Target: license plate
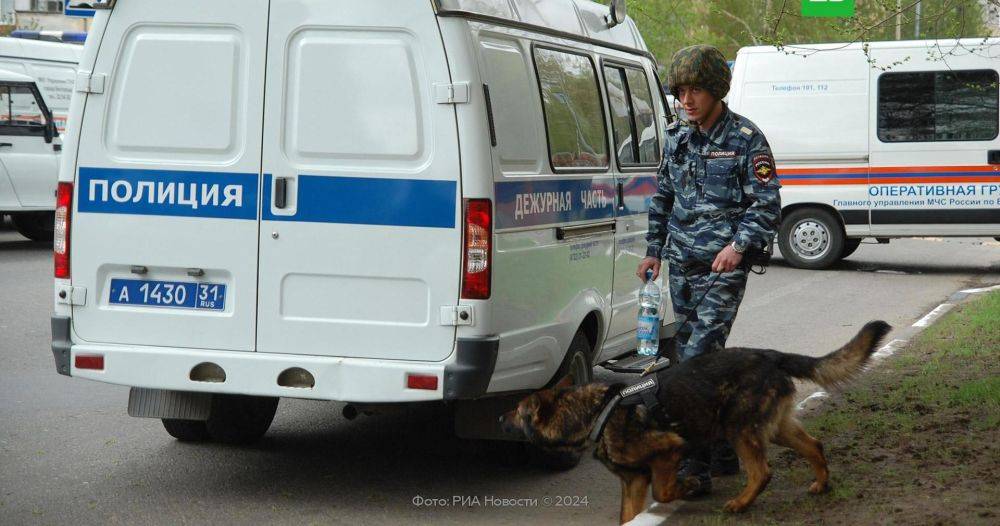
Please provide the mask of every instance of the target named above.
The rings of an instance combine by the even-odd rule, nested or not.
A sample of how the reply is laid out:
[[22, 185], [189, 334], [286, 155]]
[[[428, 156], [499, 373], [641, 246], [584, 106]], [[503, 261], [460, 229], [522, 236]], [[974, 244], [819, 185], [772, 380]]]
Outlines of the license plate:
[[213, 310], [224, 310], [227, 285], [214, 283], [205, 283], [135, 280], [128, 279], [112, 279], [109, 300], [110, 304]]

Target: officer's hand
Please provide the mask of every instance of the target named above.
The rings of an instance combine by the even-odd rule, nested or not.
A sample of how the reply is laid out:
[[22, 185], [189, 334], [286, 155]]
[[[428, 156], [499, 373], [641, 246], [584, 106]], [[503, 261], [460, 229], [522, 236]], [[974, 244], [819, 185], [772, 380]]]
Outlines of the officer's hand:
[[712, 272], [723, 273], [730, 272], [737, 268], [742, 261], [743, 255], [736, 252], [730, 243], [724, 249], [719, 252], [712, 265]]
[[636, 274], [644, 283], [646, 280], [646, 274], [647, 270], [652, 269], [653, 272], [652, 279], [657, 279], [660, 273], [661, 261], [658, 257], [646, 257], [640, 262]]

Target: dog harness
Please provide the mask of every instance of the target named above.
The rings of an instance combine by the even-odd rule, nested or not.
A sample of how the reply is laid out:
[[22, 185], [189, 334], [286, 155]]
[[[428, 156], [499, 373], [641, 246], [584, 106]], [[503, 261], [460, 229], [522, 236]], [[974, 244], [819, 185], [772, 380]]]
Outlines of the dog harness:
[[[591, 441], [596, 442], [600, 439], [609, 418], [613, 411], [619, 406], [626, 407], [644, 405], [652, 417], [663, 425], [671, 425], [671, 419], [665, 408], [660, 402], [657, 395], [660, 387], [657, 374], [653, 373], [642, 376], [639, 381], [623, 388], [608, 401], [598, 417], [589, 437]], [[656, 372], [663, 366], [655, 368]], [[613, 392], [610, 387], [608, 392]]]

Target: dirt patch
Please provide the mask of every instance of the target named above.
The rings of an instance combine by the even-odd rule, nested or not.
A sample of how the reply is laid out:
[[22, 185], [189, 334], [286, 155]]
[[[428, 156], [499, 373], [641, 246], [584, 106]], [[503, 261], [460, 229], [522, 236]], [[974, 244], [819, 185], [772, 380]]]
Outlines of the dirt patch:
[[835, 394], [813, 412], [799, 415], [809, 432], [824, 443], [831, 473], [831, 491], [820, 496], [805, 493], [813, 477], [805, 462], [789, 450], [775, 446], [769, 448], [773, 478], [769, 486], [747, 513], [735, 517], [721, 512], [724, 502], [739, 492], [745, 479], [743, 475], [715, 479], [716, 490], [710, 499], [686, 504], [668, 521], [673, 524], [908, 524], [933, 525], [1000, 524], [1000, 291], [954, 309], [904, 349], [875, 368], [842, 393]]

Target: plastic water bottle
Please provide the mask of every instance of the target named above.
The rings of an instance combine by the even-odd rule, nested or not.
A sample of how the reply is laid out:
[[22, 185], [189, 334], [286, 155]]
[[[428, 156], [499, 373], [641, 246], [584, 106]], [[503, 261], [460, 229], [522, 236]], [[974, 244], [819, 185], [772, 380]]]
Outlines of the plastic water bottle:
[[647, 280], [640, 292], [639, 299], [639, 310], [637, 331], [638, 345], [637, 351], [639, 355], [648, 356], [653, 356], [657, 353], [659, 340], [661, 293], [660, 288], [652, 278], [653, 271], [648, 269], [646, 274]]

